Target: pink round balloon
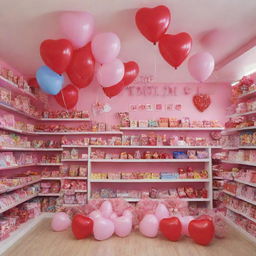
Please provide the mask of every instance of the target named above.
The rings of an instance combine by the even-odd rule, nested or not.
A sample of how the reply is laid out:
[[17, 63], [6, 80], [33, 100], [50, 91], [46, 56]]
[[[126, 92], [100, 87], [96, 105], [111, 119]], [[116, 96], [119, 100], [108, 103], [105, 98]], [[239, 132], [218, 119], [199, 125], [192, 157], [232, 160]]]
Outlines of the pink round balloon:
[[118, 55], [120, 51], [120, 40], [116, 34], [111, 32], [104, 32], [106, 33], [97, 34], [97, 35], [93, 37], [91, 46], [92, 48], [92, 52], [96, 61], [103, 64], [104, 63], [108, 63], [114, 60]]
[[124, 237], [129, 235], [131, 233], [132, 229], [132, 219], [128, 216], [120, 216], [122, 217], [118, 217], [114, 220], [115, 230], [115, 234], [120, 237]]
[[99, 83], [102, 87], [109, 87], [116, 84], [121, 81], [124, 75], [124, 65], [121, 60], [117, 59], [115, 59], [115, 60], [109, 63], [103, 64], [98, 70], [96, 76]]
[[189, 236], [188, 227], [189, 223], [193, 220], [194, 220], [194, 217], [192, 216], [185, 216], [183, 217], [179, 217], [180, 220], [182, 225], [182, 235], [184, 235]]
[[146, 215], [145, 215], [141, 222], [139, 224], [139, 229], [142, 234], [147, 237], [153, 237], [157, 236], [159, 227], [159, 222], [156, 216], [152, 214], [148, 214]]
[[105, 201], [101, 204], [100, 209], [100, 211], [103, 217], [108, 218], [109, 218], [113, 211], [112, 205], [110, 201]]
[[104, 218], [96, 218], [98, 219], [94, 220], [93, 229], [93, 233], [96, 240], [104, 240], [109, 238], [113, 235], [115, 228], [115, 227], [112, 221], [108, 219]]
[[212, 73], [214, 69], [215, 63], [213, 56], [210, 53], [206, 52], [200, 52], [202, 53], [198, 53], [189, 58], [188, 63], [188, 69], [190, 73], [193, 78], [200, 82], [203, 82], [207, 80]]
[[66, 213], [62, 212], [57, 212], [59, 213], [55, 213], [52, 219], [51, 226], [53, 231], [57, 231], [57, 232], [66, 230], [71, 225], [71, 221], [69, 217]]
[[98, 218], [101, 218], [102, 216], [102, 215], [101, 211], [97, 210], [95, 210], [91, 212], [88, 216], [90, 218], [94, 220]]
[[80, 48], [87, 44], [91, 40], [94, 29], [94, 17], [89, 13], [87, 12], [72, 11], [68, 12], [64, 12], [60, 17], [60, 24], [62, 32], [65, 34], [66, 38], [70, 40], [75, 48]]
[[155, 211], [155, 215], [160, 222], [163, 218], [168, 218], [169, 216], [169, 212], [165, 205], [161, 203], [159, 204], [158, 205]]

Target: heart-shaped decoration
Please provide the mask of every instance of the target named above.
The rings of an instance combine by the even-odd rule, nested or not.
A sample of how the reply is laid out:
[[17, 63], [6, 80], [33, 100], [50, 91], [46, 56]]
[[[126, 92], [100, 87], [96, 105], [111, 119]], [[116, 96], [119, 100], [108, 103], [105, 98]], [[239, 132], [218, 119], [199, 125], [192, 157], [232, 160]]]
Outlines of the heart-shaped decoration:
[[173, 217], [169, 218], [165, 218], [160, 221], [160, 230], [167, 239], [171, 241], [177, 241], [181, 238], [182, 230], [182, 225], [180, 221], [177, 217]]
[[168, 34], [162, 35], [159, 41], [159, 49], [162, 56], [168, 63], [176, 69], [185, 60], [189, 53], [191, 49], [192, 43], [192, 39], [190, 35], [187, 33], [183, 32], [175, 35]]
[[144, 236], [149, 237], [156, 237], [158, 233], [159, 226], [159, 222], [156, 216], [152, 214], [146, 214], [143, 218], [141, 222], [139, 224], [139, 230]]
[[120, 237], [125, 237], [129, 235], [131, 233], [132, 229], [132, 219], [128, 216], [120, 216], [122, 217], [118, 217], [113, 220], [115, 227], [115, 234]]
[[211, 103], [211, 99], [209, 95], [205, 94], [196, 94], [198, 95], [194, 95], [193, 100], [193, 102], [196, 108], [201, 112], [205, 111], [210, 105]]
[[84, 216], [80, 214], [76, 214], [73, 218], [72, 223], [72, 231], [76, 239], [82, 239], [86, 238], [92, 234], [93, 230], [93, 221], [91, 218]]
[[93, 229], [93, 233], [96, 240], [105, 240], [109, 238], [113, 235], [115, 228], [115, 227], [112, 221], [106, 218], [97, 218], [94, 222]]
[[54, 71], [59, 74], [61, 74], [66, 71], [72, 57], [73, 51], [73, 47], [71, 43], [67, 40], [66, 39], [54, 40], [50, 40], [50, 39], [42, 42], [40, 46], [40, 54], [43, 60], [48, 67], [49, 67]]
[[154, 8], [142, 8], [138, 10], [135, 17], [136, 23], [137, 26], [140, 31], [147, 39], [155, 44], [166, 31], [169, 25], [171, 15], [169, 9], [165, 6], [161, 5]]
[[195, 219], [197, 220], [192, 220], [189, 224], [188, 228], [190, 236], [197, 244], [204, 245], [208, 245], [212, 240], [214, 236], [215, 232], [213, 221], [212, 221], [208, 219]]

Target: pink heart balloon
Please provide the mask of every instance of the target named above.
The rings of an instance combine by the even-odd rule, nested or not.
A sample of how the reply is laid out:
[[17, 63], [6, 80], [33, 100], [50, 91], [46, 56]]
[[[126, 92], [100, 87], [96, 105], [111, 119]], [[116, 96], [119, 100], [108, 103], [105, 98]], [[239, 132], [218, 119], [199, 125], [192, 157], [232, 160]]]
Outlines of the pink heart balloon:
[[127, 209], [127, 211], [126, 209], [123, 213], [123, 216], [127, 216], [131, 218], [133, 218], [133, 215], [131, 211]]
[[120, 216], [122, 217], [118, 217], [114, 220], [115, 230], [115, 234], [120, 237], [124, 237], [129, 235], [131, 233], [132, 229], [132, 219], [128, 216]]
[[110, 215], [109, 219], [113, 221], [118, 217], [116, 213], [114, 212]]
[[93, 231], [94, 236], [96, 240], [104, 240], [109, 238], [113, 235], [115, 228], [115, 227], [112, 221], [108, 219], [104, 218], [96, 218], [98, 219], [94, 220]]
[[71, 224], [71, 221], [69, 217], [66, 213], [62, 212], [57, 212], [59, 213], [55, 213], [52, 219], [51, 226], [53, 230], [53, 231], [57, 231], [57, 232], [66, 230]]
[[169, 216], [169, 212], [165, 205], [161, 203], [159, 204], [158, 205], [155, 211], [155, 215], [160, 222], [163, 218], [168, 218]]
[[102, 217], [102, 213], [98, 210], [95, 210], [91, 212], [88, 217], [94, 220], [95, 220]]
[[113, 211], [112, 205], [110, 201], [104, 201], [100, 207], [100, 211], [103, 217], [108, 218], [109, 218]]
[[90, 13], [86, 12], [72, 11], [68, 11], [70, 12], [64, 12], [60, 17], [60, 22], [61, 30], [68, 40], [69, 39], [76, 48], [80, 48], [86, 45], [91, 40], [94, 29], [94, 18]]
[[185, 216], [183, 217], [179, 217], [180, 220], [182, 225], [182, 235], [184, 235], [189, 236], [188, 227], [189, 223], [193, 220], [194, 220], [194, 217], [190, 216]]
[[156, 216], [152, 214], [148, 214], [146, 215], [145, 215], [141, 222], [139, 224], [139, 229], [142, 234], [147, 237], [153, 237], [157, 236], [159, 227], [159, 222]]

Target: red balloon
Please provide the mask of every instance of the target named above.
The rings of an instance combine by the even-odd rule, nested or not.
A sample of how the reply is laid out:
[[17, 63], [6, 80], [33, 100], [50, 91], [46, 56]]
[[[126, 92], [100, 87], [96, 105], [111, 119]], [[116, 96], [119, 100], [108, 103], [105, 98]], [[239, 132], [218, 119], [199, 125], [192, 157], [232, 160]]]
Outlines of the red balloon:
[[169, 10], [168, 7], [162, 5], [154, 8], [142, 8], [138, 10], [135, 17], [136, 23], [137, 26], [140, 31], [147, 39], [155, 44], [166, 31], [169, 25], [171, 15]]
[[38, 83], [36, 79], [37, 78], [30, 78], [28, 81], [28, 85], [31, 87], [36, 88], [40, 88]]
[[180, 240], [182, 233], [182, 225], [180, 221], [177, 217], [173, 217], [169, 218], [165, 218], [160, 221], [160, 227], [159, 225], [160, 230], [167, 239], [171, 241], [176, 241]]
[[92, 82], [94, 74], [95, 62], [94, 58], [91, 51], [91, 43], [88, 43], [87, 45], [81, 48], [76, 50], [73, 52], [73, 56], [69, 65], [67, 69], [67, 73], [69, 78], [72, 82], [74, 84], [78, 87], [80, 88], [84, 88], [86, 87]]
[[78, 100], [78, 90], [74, 85], [70, 84], [71, 85], [68, 85], [63, 89], [56, 95], [54, 96], [59, 105], [67, 109], [71, 109], [77, 104]]
[[115, 85], [108, 87], [102, 87], [105, 94], [107, 96], [110, 98], [111, 98], [117, 95], [127, 86], [133, 82], [136, 78], [139, 72], [139, 67], [137, 63], [133, 61], [129, 61], [131, 62], [124, 63], [125, 71], [123, 79], [118, 83]]
[[184, 32], [174, 35], [167, 34], [162, 36], [159, 41], [159, 49], [162, 56], [168, 63], [176, 69], [185, 60], [189, 53], [191, 49], [192, 43], [192, 39], [190, 35], [187, 33]]
[[76, 214], [73, 218], [72, 223], [72, 231], [76, 239], [83, 239], [88, 237], [92, 234], [93, 230], [93, 221], [91, 218], [84, 216], [80, 214]]
[[195, 219], [197, 220], [192, 220], [189, 224], [188, 228], [190, 237], [198, 244], [203, 245], [208, 245], [211, 241], [213, 239], [215, 232], [214, 225], [212, 221], [208, 219]]
[[73, 47], [71, 43], [68, 40], [64, 39], [56, 40], [52, 40], [48, 39], [48, 40], [43, 41], [40, 46], [40, 54], [42, 58], [46, 65], [54, 71], [59, 74], [61, 74], [66, 71], [67, 68], [71, 60], [73, 52]]

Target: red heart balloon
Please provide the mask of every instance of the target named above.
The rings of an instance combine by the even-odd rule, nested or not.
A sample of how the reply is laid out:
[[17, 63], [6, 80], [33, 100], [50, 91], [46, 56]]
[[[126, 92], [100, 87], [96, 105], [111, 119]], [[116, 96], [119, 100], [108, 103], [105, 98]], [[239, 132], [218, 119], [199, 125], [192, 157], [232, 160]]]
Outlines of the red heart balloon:
[[208, 219], [195, 219], [197, 220], [192, 220], [189, 224], [188, 228], [190, 237], [198, 244], [203, 245], [208, 245], [212, 240], [214, 236], [215, 232], [214, 225], [212, 221]]
[[80, 88], [84, 88], [86, 87], [92, 82], [93, 78], [95, 65], [95, 61], [91, 51], [91, 43], [88, 43], [87, 45], [81, 48], [76, 50], [73, 52], [73, 56], [69, 65], [67, 69], [67, 73], [69, 78], [72, 82], [74, 84], [78, 87]]
[[68, 85], [63, 89], [56, 95], [54, 96], [59, 105], [67, 109], [71, 109], [77, 104], [78, 100], [78, 90], [74, 85], [70, 84], [71, 85]]
[[209, 95], [205, 94], [198, 94], [193, 97], [193, 102], [195, 106], [198, 110], [202, 112], [207, 109], [210, 105], [211, 103], [211, 99]]
[[173, 217], [169, 218], [165, 218], [160, 221], [160, 230], [167, 239], [171, 241], [177, 241], [181, 238], [182, 232], [182, 225], [180, 221], [177, 217]]
[[40, 88], [38, 83], [36, 79], [37, 78], [30, 78], [28, 81], [28, 85], [31, 87], [36, 88]]
[[159, 41], [160, 37], [165, 33], [169, 25], [171, 16], [170, 12], [168, 8], [168, 7], [162, 5], [154, 8], [142, 8], [137, 11], [135, 16], [136, 24], [141, 33], [150, 41], [154, 43], [154, 44]]
[[105, 94], [107, 96], [110, 98], [111, 98], [117, 95], [127, 86], [133, 82], [136, 78], [139, 72], [139, 67], [137, 63], [133, 61], [129, 61], [131, 62], [124, 63], [125, 71], [123, 79], [117, 84], [109, 87], [102, 87]]
[[168, 63], [176, 69], [185, 60], [189, 53], [191, 49], [192, 43], [192, 39], [190, 35], [187, 33], [184, 32], [174, 35], [167, 34], [162, 36], [159, 41], [159, 49], [162, 56]]
[[93, 220], [90, 218], [80, 214], [76, 214], [73, 218], [72, 223], [72, 231], [76, 239], [83, 239], [88, 237], [92, 234], [93, 230]]
[[64, 39], [56, 40], [52, 40], [48, 39], [48, 40], [43, 41], [40, 46], [40, 54], [42, 58], [46, 65], [54, 71], [59, 74], [61, 74], [66, 71], [72, 57], [73, 50], [73, 46], [72, 45], [68, 40]]

